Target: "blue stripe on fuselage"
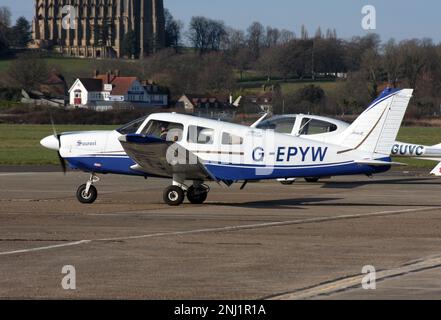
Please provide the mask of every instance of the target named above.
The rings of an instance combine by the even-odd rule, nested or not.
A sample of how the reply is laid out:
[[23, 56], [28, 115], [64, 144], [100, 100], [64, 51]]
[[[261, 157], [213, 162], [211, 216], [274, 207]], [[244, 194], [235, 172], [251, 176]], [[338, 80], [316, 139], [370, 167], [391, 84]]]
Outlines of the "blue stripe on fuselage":
[[[230, 180], [234, 181], [243, 180], [258, 180], [301, 177], [323, 177], [345, 175], [356, 175], [360, 174], [367, 175], [382, 173], [390, 170], [391, 166], [383, 166], [379, 167], [366, 165], [360, 165], [353, 162], [347, 162], [317, 165], [311, 166], [276, 166], [266, 167], [257, 165], [237, 164], [227, 164], [211, 163], [207, 162], [205, 165], [208, 171], [218, 180]], [[87, 172], [92, 172], [104, 174], [116, 174], [138, 176], [148, 176], [147, 174], [139, 171], [132, 170], [131, 167], [136, 164], [130, 157], [118, 156], [105, 157], [99, 156], [88, 156], [84, 157], [78, 157], [66, 158], [72, 169], [78, 169]], [[384, 161], [391, 161], [391, 158], [378, 159]]]
[[81, 170], [87, 172], [92, 172], [104, 174], [116, 174], [127, 175], [142, 176], [146, 176], [146, 174], [142, 172], [136, 171], [131, 169], [131, 165], [132, 166], [136, 164], [130, 157], [120, 156], [85, 156], [79, 157], [64, 158], [69, 164], [71, 168]]
[[392, 166], [384, 166], [378, 167], [366, 165], [360, 165], [353, 162], [351, 163], [347, 163], [309, 167], [253, 167], [241, 165], [234, 165], [210, 163], [206, 163], [205, 165], [210, 173], [219, 180], [231, 180], [235, 181], [240, 180], [261, 180], [285, 178], [320, 177], [324, 177], [346, 175], [368, 175], [381, 173], [389, 171]]

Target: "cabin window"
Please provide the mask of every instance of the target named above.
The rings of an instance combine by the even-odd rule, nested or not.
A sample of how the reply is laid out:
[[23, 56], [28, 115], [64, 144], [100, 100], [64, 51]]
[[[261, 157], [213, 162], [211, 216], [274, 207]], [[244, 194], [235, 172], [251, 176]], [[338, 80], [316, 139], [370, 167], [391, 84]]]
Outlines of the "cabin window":
[[269, 130], [273, 130], [278, 133], [287, 134], [291, 134], [293, 130], [295, 124], [296, 118], [294, 117], [282, 117], [284, 118], [271, 119], [263, 122], [257, 126], [258, 129]]
[[222, 135], [222, 144], [225, 145], [242, 145], [243, 143], [243, 138], [238, 136], [234, 135], [224, 132]]
[[188, 135], [188, 142], [190, 143], [203, 144], [209, 145], [214, 143], [214, 135], [215, 133], [213, 129], [203, 127], [195, 126], [189, 126]]
[[322, 134], [336, 131], [338, 127], [334, 124], [324, 121], [307, 118], [303, 118], [301, 128], [300, 134], [303, 135], [311, 135]]
[[181, 141], [183, 136], [183, 130], [184, 128], [182, 124], [178, 123], [163, 121], [151, 120], [153, 121], [149, 121], [145, 128], [142, 130], [142, 134], [148, 136], [159, 138], [166, 141], [177, 142]]

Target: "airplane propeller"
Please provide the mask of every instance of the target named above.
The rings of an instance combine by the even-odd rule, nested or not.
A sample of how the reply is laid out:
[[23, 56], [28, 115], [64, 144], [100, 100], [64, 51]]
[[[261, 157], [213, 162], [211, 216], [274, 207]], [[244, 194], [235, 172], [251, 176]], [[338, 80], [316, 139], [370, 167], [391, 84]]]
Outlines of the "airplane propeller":
[[65, 175], [67, 171], [66, 163], [64, 159], [61, 155], [60, 151], [61, 147], [61, 135], [58, 134], [54, 123], [53, 117], [51, 111], [50, 114], [50, 118], [53, 132], [53, 136], [57, 139], [59, 146], [59, 147], [57, 152], [60, 165], [62, 169], [63, 174]]

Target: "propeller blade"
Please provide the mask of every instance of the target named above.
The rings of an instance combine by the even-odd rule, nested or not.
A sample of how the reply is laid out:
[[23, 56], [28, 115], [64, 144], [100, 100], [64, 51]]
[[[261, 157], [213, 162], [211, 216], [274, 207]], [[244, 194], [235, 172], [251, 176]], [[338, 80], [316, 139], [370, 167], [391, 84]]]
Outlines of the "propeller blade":
[[58, 151], [58, 154], [59, 160], [62, 170], [63, 174], [66, 174], [67, 170], [66, 164], [64, 159]]
[[55, 136], [58, 140], [58, 135], [56, 129], [53, 117], [51, 112], [49, 110], [50, 119], [52, 127], [54, 137]]

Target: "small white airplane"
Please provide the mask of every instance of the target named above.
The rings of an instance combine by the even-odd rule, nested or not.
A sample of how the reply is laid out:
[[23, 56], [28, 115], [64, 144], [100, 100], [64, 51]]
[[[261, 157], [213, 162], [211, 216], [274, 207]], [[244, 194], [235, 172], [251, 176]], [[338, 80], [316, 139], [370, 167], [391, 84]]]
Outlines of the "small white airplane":
[[[152, 114], [139, 129], [136, 134], [128, 134], [119, 138], [124, 150], [136, 163], [133, 170], [153, 175], [172, 179], [173, 184], [164, 190], [164, 200], [167, 204], [175, 206], [182, 204], [186, 196], [191, 203], [203, 203], [207, 198], [209, 188], [203, 182], [212, 181], [229, 185], [239, 181], [244, 181], [244, 186], [249, 181], [268, 180], [291, 177], [320, 177], [361, 174], [370, 175], [387, 171], [394, 165], [402, 165], [391, 161], [391, 151], [413, 92], [412, 89], [397, 90], [388, 89], [379, 96], [355, 122], [333, 139], [332, 143], [278, 133], [273, 130], [266, 130], [218, 121], [198, 118], [186, 115], [170, 114]], [[163, 138], [160, 135], [166, 123], [168, 132]]]
[[210, 189], [204, 182], [212, 181], [229, 186], [236, 182], [244, 182], [242, 188], [250, 181], [281, 179], [292, 177], [322, 177], [359, 174], [370, 175], [387, 171], [394, 165], [402, 165], [391, 161], [391, 151], [413, 92], [412, 89], [390, 89], [384, 91], [364, 112], [354, 123], [334, 136], [332, 142], [311, 139], [307, 136], [293, 136], [269, 130], [172, 113], [155, 114], [135, 121], [115, 131], [67, 133], [47, 137], [40, 142], [43, 146], [58, 151], [62, 164], [66, 160], [72, 168], [92, 173], [87, 183], [78, 188], [77, 197], [81, 203], [93, 203], [97, 197], [97, 191], [94, 185], [98, 180], [96, 174], [105, 174], [109, 173], [141, 176], [171, 178], [173, 182], [164, 192], [164, 200], [167, 204], [175, 206], [182, 204], [186, 196], [191, 203], [200, 204], [206, 201]]
[[[322, 142], [333, 143], [333, 139], [337, 139], [340, 134], [349, 128], [350, 124], [336, 119], [316, 115], [292, 114], [276, 116], [267, 119], [267, 114], [251, 126], [262, 129], [270, 129], [283, 134], [307, 138], [313, 140]], [[441, 161], [441, 144], [430, 146], [401, 142], [397, 141], [392, 145], [391, 154], [393, 157], [408, 158], [413, 158], [432, 161]], [[431, 171], [430, 175], [441, 176], [441, 162]], [[290, 184], [294, 182], [294, 178], [288, 179], [280, 179], [279, 181], [285, 184]], [[309, 182], [318, 182], [318, 178], [309, 177], [304, 179]]]

